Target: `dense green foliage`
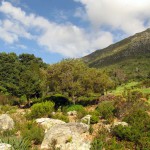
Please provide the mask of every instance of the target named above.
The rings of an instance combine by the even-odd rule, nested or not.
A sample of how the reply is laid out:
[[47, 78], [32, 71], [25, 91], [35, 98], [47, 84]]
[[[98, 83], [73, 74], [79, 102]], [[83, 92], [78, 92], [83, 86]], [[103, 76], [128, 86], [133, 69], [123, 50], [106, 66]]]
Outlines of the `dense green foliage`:
[[26, 96], [28, 100], [33, 97], [39, 97], [41, 94], [41, 86], [42, 80], [40, 77], [40, 69], [45, 68], [46, 66], [46, 64], [44, 64], [41, 58], [37, 58], [33, 55], [29, 54], [22, 54], [18, 56], [14, 53], [10, 53], [8, 54], [4, 53], [0, 53], [0, 88], [1, 92], [5, 93], [9, 93], [11, 95], [15, 96], [20, 97], [24, 95]]
[[27, 117], [36, 118], [43, 117], [48, 115], [51, 114], [54, 109], [54, 103], [50, 102], [41, 102], [43, 103], [38, 103], [33, 105], [31, 108], [31, 113], [27, 115], [29, 116]]
[[[38, 126], [33, 120], [40, 117], [47, 117], [62, 120], [66, 122], [73, 121], [81, 121], [81, 118], [88, 114], [91, 114], [89, 133], [95, 138], [91, 144], [91, 150], [103, 149], [114, 150], [134, 149], [141, 150], [150, 150], [150, 107], [149, 103], [150, 95], [150, 73], [144, 72], [144, 75], [141, 74], [142, 69], [138, 67], [132, 77], [130, 75], [130, 81], [129, 83], [128, 69], [123, 70], [124, 67], [120, 68], [114, 68], [107, 71], [93, 68], [90, 68], [79, 59], [67, 59], [55, 64], [49, 65], [44, 64], [41, 59], [29, 54], [23, 54], [18, 56], [13, 53], [8, 54], [4, 53], [0, 53], [0, 113], [7, 113], [12, 115], [15, 122], [15, 130], [7, 131], [2, 132], [4, 138], [8, 139], [8, 137], [12, 138], [18, 136], [20, 138], [14, 140], [15, 145], [19, 144], [23, 147], [36, 146], [42, 142], [44, 134], [43, 129]], [[115, 120], [128, 123], [127, 126], [118, 125], [114, 126]], [[66, 113], [69, 111], [76, 111], [75, 114], [70, 115]], [[25, 142], [29, 140], [29, 144]]]
[[114, 105], [112, 101], [103, 101], [103, 102], [99, 104], [96, 110], [97, 110], [102, 118], [108, 119], [113, 117], [114, 115], [115, 109]]
[[146, 78], [148, 75], [150, 71], [149, 63], [150, 61], [150, 44], [149, 40], [150, 34], [150, 29], [147, 29], [146, 31], [136, 34], [121, 41], [111, 45], [103, 49], [99, 50], [96, 51], [82, 58], [90, 67], [102, 68], [106, 70], [106, 69], [110, 71], [114, 76], [119, 83], [121, 78], [121, 80], [127, 80], [135, 78], [137, 79]]

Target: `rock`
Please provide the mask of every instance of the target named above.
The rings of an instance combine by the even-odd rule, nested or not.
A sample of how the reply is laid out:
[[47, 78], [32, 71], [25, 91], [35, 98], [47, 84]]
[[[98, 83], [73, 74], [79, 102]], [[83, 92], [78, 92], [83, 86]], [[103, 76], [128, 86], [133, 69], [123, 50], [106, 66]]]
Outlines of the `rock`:
[[6, 114], [2, 114], [1, 116], [0, 114], [0, 130], [12, 130], [14, 127], [14, 122], [12, 118], [10, 116]]
[[65, 124], [65, 122], [57, 119], [47, 118], [38, 118], [40, 119], [36, 119], [36, 121], [38, 124], [42, 126], [46, 133], [51, 127], [52, 127], [56, 125], [63, 124]]
[[12, 150], [13, 149], [11, 145], [9, 144], [4, 143], [0, 143], [0, 150]]
[[66, 115], [71, 116], [76, 116], [77, 115], [77, 111], [70, 111], [66, 113], [68, 114]]
[[80, 123], [68, 123], [64, 124], [61, 124], [54, 126], [48, 130], [46, 134], [45, 135], [43, 142], [42, 141], [41, 149], [48, 149], [59, 148], [61, 150], [90, 150], [90, 142], [88, 142], [85, 138], [88, 133], [88, 126], [86, 124]]
[[114, 122], [113, 125], [113, 127], [120, 125], [124, 126], [128, 126], [128, 123], [124, 122]]
[[90, 125], [90, 123], [91, 115], [87, 115], [81, 119], [81, 122], [85, 123], [89, 125]]

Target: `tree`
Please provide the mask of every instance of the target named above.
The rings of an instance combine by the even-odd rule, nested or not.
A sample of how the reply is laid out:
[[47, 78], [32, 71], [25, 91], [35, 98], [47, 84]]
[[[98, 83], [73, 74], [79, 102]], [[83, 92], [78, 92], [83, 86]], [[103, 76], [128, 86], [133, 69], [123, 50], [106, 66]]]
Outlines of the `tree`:
[[68, 94], [68, 96], [70, 96], [74, 102], [75, 103], [76, 96], [80, 95], [81, 94], [83, 89], [82, 90], [81, 80], [81, 76], [83, 73], [83, 72], [87, 70], [87, 68], [85, 64], [82, 61], [73, 59], [67, 59], [65, 60], [64, 60], [59, 63], [52, 65], [51, 64], [48, 68], [48, 73], [49, 87], [51, 92], [53, 92], [53, 91], [57, 93]]
[[80, 60], [74, 59], [66, 59], [56, 64], [50, 65], [48, 68], [48, 78], [49, 88], [50, 92], [65, 94], [66, 94], [73, 99], [72, 100], [75, 104], [76, 98], [83, 95], [87, 95], [90, 93], [100, 93], [103, 95], [107, 90], [113, 86], [113, 83], [109, 76], [104, 72], [101, 72], [101, 71], [97, 69], [89, 68]]

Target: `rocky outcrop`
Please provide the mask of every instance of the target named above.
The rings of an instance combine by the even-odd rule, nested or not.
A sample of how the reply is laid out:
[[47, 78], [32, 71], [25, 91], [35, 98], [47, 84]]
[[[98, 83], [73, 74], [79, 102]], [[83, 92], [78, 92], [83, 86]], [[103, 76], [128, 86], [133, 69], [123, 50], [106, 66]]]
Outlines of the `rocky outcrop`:
[[41, 146], [41, 149], [50, 149], [59, 148], [61, 150], [89, 150], [90, 148], [90, 142], [86, 141], [85, 139], [88, 134], [88, 125], [81, 123], [65, 123], [67, 124], [62, 124], [56, 125], [49, 129], [45, 135], [44, 139]]
[[42, 126], [46, 133], [50, 128], [51, 128], [56, 125], [63, 124], [65, 124], [65, 122], [57, 119], [47, 118], [38, 118], [40, 119], [36, 119], [36, 122], [40, 125]]
[[0, 130], [10, 130], [14, 128], [14, 122], [12, 118], [10, 116], [6, 114], [2, 114], [1, 116], [0, 114]]
[[0, 143], [0, 150], [13, 150], [12, 146], [9, 144], [4, 143]]

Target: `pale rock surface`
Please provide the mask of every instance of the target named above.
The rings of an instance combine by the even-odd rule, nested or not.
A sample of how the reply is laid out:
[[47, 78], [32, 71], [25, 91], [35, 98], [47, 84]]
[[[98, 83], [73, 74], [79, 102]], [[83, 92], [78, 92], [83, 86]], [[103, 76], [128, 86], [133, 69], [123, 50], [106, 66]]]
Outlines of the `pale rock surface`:
[[88, 134], [88, 125], [81, 123], [67, 123], [65, 124], [61, 124], [54, 126], [48, 130], [46, 134], [45, 135], [43, 142], [42, 141], [41, 149], [57, 148], [59, 148], [61, 150], [90, 150], [90, 142], [86, 140], [85, 139]]
[[128, 123], [124, 122], [119, 122], [121, 121], [117, 122], [114, 122], [113, 127], [120, 125], [124, 126], [128, 126]]
[[40, 119], [36, 119], [36, 123], [37, 123], [42, 126], [45, 131], [45, 133], [51, 128], [56, 125], [63, 124], [65, 124], [65, 122], [57, 119], [47, 118], [38, 118]]
[[12, 118], [7, 114], [4, 114], [0, 115], [0, 130], [10, 130], [14, 128], [14, 122]]
[[0, 150], [12, 150], [13, 149], [11, 145], [9, 144], [4, 143], [0, 143]]

